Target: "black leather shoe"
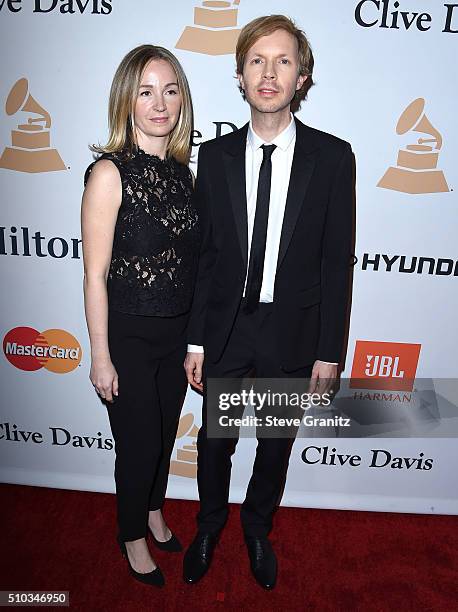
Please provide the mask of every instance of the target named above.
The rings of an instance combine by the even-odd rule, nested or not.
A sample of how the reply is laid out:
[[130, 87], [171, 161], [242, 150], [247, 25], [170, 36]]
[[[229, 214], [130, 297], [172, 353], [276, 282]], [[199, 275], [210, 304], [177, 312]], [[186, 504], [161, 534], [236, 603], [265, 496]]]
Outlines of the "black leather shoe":
[[140, 582], [153, 586], [161, 587], [165, 585], [165, 580], [161, 570], [158, 566], [153, 571], [146, 573], [142, 573], [138, 572], [133, 568], [131, 564], [128, 556], [126, 547], [125, 542], [121, 540], [119, 536], [117, 540], [123, 557], [126, 558], [130, 572], [133, 577]]
[[185, 554], [183, 565], [183, 577], [184, 581], [190, 584], [198, 582], [206, 573], [210, 566], [217, 540], [217, 536], [210, 533], [198, 533]]
[[182, 546], [178, 539], [173, 532], [170, 538], [166, 541], [160, 541], [156, 539], [150, 527], [149, 526], [149, 530], [155, 546], [161, 550], [174, 553], [175, 552], [182, 552]]
[[259, 585], [266, 589], [273, 589], [276, 583], [277, 571], [277, 560], [269, 540], [265, 537], [246, 536], [245, 541], [247, 546], [251, 569], [254, 576]]

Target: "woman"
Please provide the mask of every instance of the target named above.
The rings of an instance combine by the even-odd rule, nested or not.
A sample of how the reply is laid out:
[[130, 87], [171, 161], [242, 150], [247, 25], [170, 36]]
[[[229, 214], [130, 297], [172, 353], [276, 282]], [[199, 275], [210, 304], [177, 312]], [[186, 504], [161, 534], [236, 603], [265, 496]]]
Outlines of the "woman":
[[181, 545], [165, 523], [161, 510], [164, 501], [170, 460], [186, 385], [183, 363], [186, 352], [185, 332], [193, 289], [199, 240], [197, 216], [191, 202], [193, 179], [188, 167], [193, 118], [189, 87], [183, 69], [174, 55], [162, 47], [142, 45], [129, 52], [118, 67], [111, 88], [109, 104], [109, 137], [106, 146], [91, 147], [101, 155], [86, 171], [82, 210], [85, 308], [91, 346], [91, 381], [107, 407], [116, 453], [115, 474], [119, 528], [118, 541], [133, 576], [144, 583], [163, 586], [164, 578], [148, 549], [145, 536], [150, 531], [156, 547], [173, 552], [181, 550]]

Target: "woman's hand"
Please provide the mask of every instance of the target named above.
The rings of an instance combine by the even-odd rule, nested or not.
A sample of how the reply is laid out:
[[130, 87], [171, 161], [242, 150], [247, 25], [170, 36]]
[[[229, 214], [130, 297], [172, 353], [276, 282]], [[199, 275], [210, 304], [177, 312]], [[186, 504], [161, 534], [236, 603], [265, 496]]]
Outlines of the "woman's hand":
[[111, 403], [114, 401], [114, 396], [118, 396], [118, 375], [111, 361], [93, 361], [91, 365], [90, 375], [90, 379], [95, 389], [100, 397]]

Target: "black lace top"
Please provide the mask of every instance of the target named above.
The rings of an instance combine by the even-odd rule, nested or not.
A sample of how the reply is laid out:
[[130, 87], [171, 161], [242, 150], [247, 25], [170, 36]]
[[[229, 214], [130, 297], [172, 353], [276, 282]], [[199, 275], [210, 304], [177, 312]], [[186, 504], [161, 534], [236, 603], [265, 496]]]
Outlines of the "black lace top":
[[[95, 163], [101, 159], [111, 160], [119, 169], [122, 185], [122, 201], [116, 221], [112, 255], [107, 284], [109, 309], [137, 315], [172, 316], [184, 313], [190, 308], [194, 284], [199, 246], [199, 232], [197, 215], [192, 205], [192, 176], [189, 168], [172, 158], [165, 160], [137, 149], [133, 156], [123, 152], [103, 154]], [[86, 182], [94, 164], [90, 164], [85, 175]]]

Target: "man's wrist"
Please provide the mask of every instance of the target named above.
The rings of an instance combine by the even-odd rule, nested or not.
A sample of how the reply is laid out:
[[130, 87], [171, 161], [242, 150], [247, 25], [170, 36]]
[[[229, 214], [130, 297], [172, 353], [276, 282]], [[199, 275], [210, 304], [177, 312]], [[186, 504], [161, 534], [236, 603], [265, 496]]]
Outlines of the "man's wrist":
[[188, 344], [187, 347], [187, 352], [190, 353], [204, 353], [204, 347], [200, 345]]

